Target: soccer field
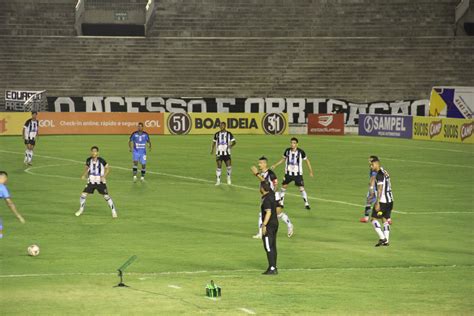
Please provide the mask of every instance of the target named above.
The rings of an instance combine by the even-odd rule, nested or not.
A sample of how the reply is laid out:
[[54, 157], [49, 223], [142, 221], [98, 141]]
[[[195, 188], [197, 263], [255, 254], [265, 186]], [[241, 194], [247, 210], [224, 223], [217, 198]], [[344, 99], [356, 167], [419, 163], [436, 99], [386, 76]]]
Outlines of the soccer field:
[[[474, 217], [474, 146], [384, 138], [298, 136], [301, 148], [305, 150], [313, 165], [315, 177], [304, 176], [312, 210], [306, 211], [296, 186], [290, 185], [285, 201], [285, 209], [295, 225], [295, 236], [287, 239], [285, 225], [281, 223], [278, 241], [279, 276], [261, 276], [267, 265], [261, 241], [250, 238], [256, 233], [260, 201], [257, 181], [248, 168], [263, 154], [273, 164], [289, 145], [289, 136], [237, 136], [237, 144], [233, 152], [233, 185], [215, 186], [215, 157], [209, 154], [211, 136], [152, 136], [153, 151], [148, 154], [148, 171], [145, 183], [131, 183], [131, 155], [128, 151], [128, 136], [43, 136], [38, 141], [32, 166], [26, 170], [23, 164], [24, 147], [20, 137], [0, 137], [0, 169], [9, 172], [9, 189], [18, 208], [28, 222], [20, 224], [3, 203], [0, 208], [4, 224], [4, 238], [0, 240], [0, 304], [1, 314], [220, 314], [474, 314], [474, 249], [472, 245]], [[363, 211], [368, 179], [368, 155], [378, 155], [391, 176], [395, 200], [390, 247], [374, 248], [378, 238], [371, 225], [357, 222]], [[107, 183], [120, 218], [113, 220], [107, 205], [98, 193], [88, 197], [84, 216], [74, 217], [84, 183], [80, 176], [91, 145], [99, 146], [101, 154], [112, 167]], [[113, 288], [118, 281], [116, 269], [132, 255], [139, 257], [126, 271], [125, 280], [130, 288]], [[204, 287], [211, 279], [222, 287], [222, 299], [206, 299]], [[34, 242], [42, 248], [39, 257], [27, 257], [26, 248]], [[284, 170], [281, 165], [276, 171], [281, 181]]]

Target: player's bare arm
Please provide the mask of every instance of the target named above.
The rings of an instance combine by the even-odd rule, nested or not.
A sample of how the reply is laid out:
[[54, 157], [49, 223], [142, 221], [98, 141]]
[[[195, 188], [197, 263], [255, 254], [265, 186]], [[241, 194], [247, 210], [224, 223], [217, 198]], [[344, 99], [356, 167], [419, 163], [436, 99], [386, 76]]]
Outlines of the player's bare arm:
[[151, 151], [152, 149], [152, 145], [150, 140], [148, 139], [147, 143], [148, 145], [148, 150]]
[[278, 162], [272, 165], [271, 169], [274, 169], [284, 162], [286, 158], [284, 157], [282, 157]]
[[129, 152], [132, 152], [133, 147], [133, 143], [130, 139], [128, 143], [129, 147]]
[[377, 212], [380, 211], [380, 200], [382, 195], [383, 189], [383, 185], [381, 184], [377, 186], [377, 200], [375, 205], [375, 209]]
[[367, 200], [367, 201], [371, 201], [373, 198], [375, 194], [375, 188], [376, 184], [375, 183], [376, 181], [375, 176], [371, 176], [369, 182], [369, 196]]
[[265, 181], [265, 178], [258, 172], [258, 168], [256, 166], [252, 166], [251, 168], [251, 172], [258, 178], [259, 182], [264, 181]]
[[214, 140], [211, 145], [211, 149], [210, 154], [212, 155], [213, 154], [215, 149], [216, 143]]
[[110, 172], [110, 168], [109, 164], [106, 164], [104, 170], [104, 174], [101, 178], [101, 181], [105, 183], [106, 181], [106, 179], [108, 175]]
[[312, 167], [309, 159], [306, 159], [306, 163], [310, 173], [310, 177], [313, 177], [314, 175]]
[[12, 199], [10, 198], [6, 198], [5, 201], [8, 207], [11, 211], [17, 218], [20, 222], [24, 224], [25, 222], [24, 218], [22, 216], [17, 210], [15, 205]]
[[83, 174], [81, 175], [81, 179], [84, 180], [85, 180], [89, 170], [89, 167], [86, 165], [84, 168]]
[[232, 140], [231, 143], [230, 147], [233, 148], [236, 144], [237, 143], [236, 140]]

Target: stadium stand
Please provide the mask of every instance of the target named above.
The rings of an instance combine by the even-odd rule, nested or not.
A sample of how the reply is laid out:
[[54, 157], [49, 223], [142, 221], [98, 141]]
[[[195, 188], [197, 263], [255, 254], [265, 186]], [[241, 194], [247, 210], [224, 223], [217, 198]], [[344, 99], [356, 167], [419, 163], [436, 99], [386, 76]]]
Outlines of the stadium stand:
[[[156, 19], [150, 37], [128, 38], [74, 37], [74, 11], [75, 0], [14, 0], [8, 5], [1, 3], [10, 10], [1, 14], [11, 17], [1, 25], [0, 72], [5, 75], [0, 78], [0, 89], [47, 89], [50, 96], [80, 96], [84, 95], [234, 97], [262, 96], [343, 98], [356, 102], [426, 98], [433, 85], [474, 85], [472, 73], [474, 66], [474, 37], [454, 37], [454, 10], [457, 0], [411, 1], [406, 0], [382, 1], [355, 0], [337, 1], [337, 5], [321, 0], [292, 1], [270, 0], [258, 2], [262, 6], [256, 11], [249, 1], [207, 0], [192, 2], [165, 0], [159, 2]], [[51, 10], [35, 10], [33, 3], [41, 3]], [[19, 14], [24, 15], [20, 22], [12, 17]], [[340, 16], [348, 16], [342, 25]]]

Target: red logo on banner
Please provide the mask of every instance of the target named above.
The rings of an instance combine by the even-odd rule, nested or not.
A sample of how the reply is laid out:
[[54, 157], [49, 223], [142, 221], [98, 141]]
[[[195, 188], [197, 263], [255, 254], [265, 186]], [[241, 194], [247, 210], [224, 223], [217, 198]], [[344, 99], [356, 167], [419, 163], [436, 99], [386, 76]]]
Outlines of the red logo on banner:
[[309, 135], [344, 135], [344, 114], [308, 114], [308, 122], [307, 129]]

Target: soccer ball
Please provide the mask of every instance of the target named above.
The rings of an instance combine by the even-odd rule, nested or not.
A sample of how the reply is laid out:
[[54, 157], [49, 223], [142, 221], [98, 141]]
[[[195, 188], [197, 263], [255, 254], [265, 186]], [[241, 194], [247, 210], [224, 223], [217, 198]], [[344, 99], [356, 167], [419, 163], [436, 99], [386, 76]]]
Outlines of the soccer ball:
[[40, 249], [38, 245], [32, 245], [28, 247], [27, 251], [29, 256], [38, 256], [40, 252]]

